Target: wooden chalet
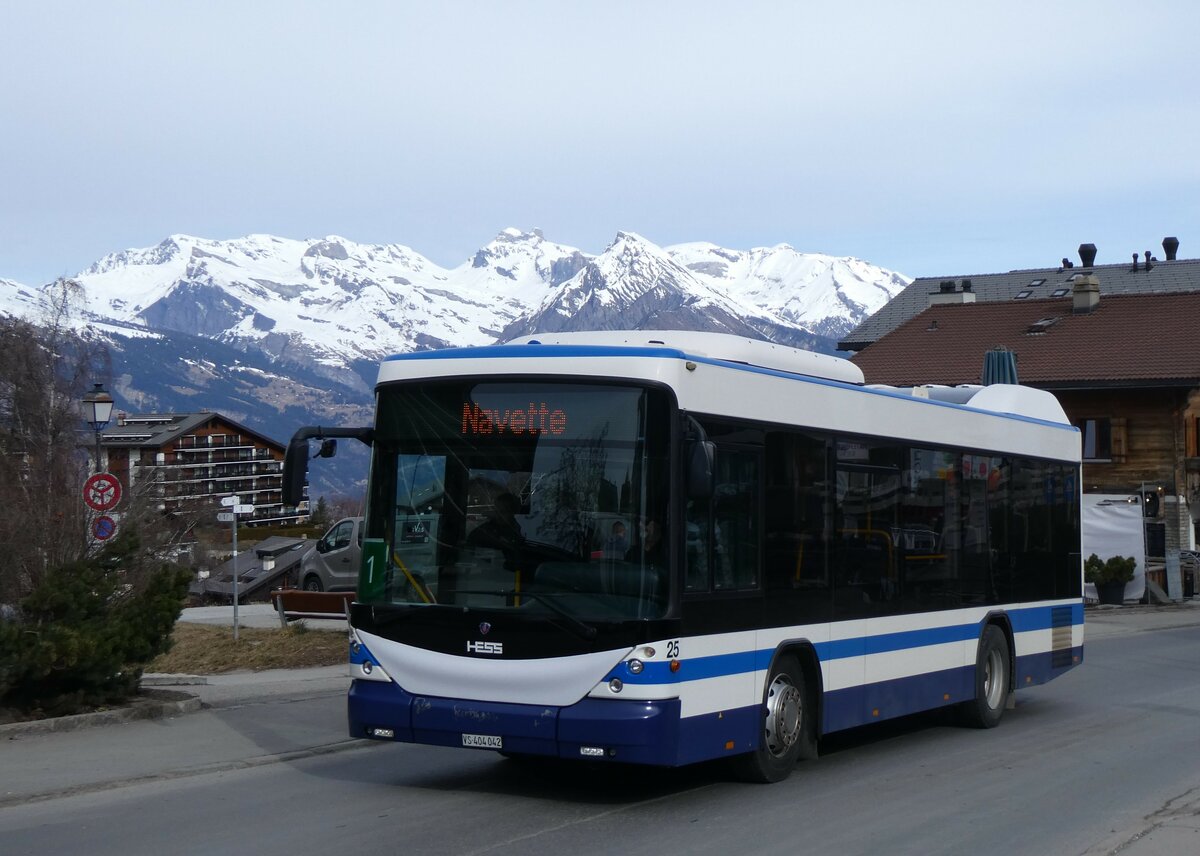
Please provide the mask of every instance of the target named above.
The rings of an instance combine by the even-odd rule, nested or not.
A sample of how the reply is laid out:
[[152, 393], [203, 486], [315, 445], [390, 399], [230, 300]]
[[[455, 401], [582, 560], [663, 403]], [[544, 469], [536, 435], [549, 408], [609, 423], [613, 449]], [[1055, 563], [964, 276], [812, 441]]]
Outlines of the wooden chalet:
[[228, 509], [220, 507], [220, 499], [236, 494], [242, 503], [255, 509], [240, 520], [249, 525], [298, 523], [308, 518], [307, 498], [297, 507], [284, 506], [282, 495], [282, 469], [286, 446], [215, 411], [177, 414], [118, 414], [115, 425], [101, 432], [101, 445], [107, 470], [117, 476], [125, 487], [157, 501], [162, 511], [173, 512], [211, 508], [214, 514]]

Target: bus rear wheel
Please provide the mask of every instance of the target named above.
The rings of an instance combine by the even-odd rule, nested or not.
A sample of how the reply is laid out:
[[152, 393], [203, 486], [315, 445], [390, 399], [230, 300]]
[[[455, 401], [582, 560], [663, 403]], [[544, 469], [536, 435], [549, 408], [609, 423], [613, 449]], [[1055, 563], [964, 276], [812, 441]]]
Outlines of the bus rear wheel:
[[813, 757], [815, 753], [814, 720], [810, 708], [804, 673], [796, 659], [790, 655], [779, 658], [769, 676], [762, 709], [763, 722], [757, 749], [733, 759], [735, 774], [744, 781], [770, 783], [785, 779], [801, 757]]
[[980, 640], [975, 671], [975, 698], [964, 703], [960, 709], [964, 723], [975, 728], [992, 728], [999, 724], [1007, 704], [1010, 691], [1011, 657], [1006, 636], [1002, 630], [993, 623], [986, 627]]

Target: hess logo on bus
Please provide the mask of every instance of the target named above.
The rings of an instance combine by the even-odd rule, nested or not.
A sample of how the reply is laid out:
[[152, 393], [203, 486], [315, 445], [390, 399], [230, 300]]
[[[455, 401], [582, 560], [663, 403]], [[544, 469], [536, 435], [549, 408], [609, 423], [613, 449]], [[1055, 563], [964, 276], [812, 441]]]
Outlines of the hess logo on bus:
[[499, 642], [481, 641], [468, 641], [466, 644], [466, 649], [468, 653], [484, 654], [491, 655], [503, 655], [503, 643]]

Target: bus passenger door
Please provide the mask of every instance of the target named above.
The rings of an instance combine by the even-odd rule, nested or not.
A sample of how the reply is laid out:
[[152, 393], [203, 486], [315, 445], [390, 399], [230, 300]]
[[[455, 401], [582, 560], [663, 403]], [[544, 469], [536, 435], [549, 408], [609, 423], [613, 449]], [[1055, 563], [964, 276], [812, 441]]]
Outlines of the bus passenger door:
[[[718, 445], [714, 463], [714, 489], [711, 498], [690, 498], [685, 507], [684, 568], [684, 626], [686, 635], [703, 636], [724, 633], [738, 633], [728, 641], [740, 651], [756, 651], [756, 630], [761, 624], [763, 598], [762, 577], [762, 453], [760, 447]], [[720, 693], [740, 708], [760, 703], [763, 687], [753, 671], [739, 671], [721, 678]]]
[[903, 581], [898, 566], [897, 534], [898, 530], [897, 510], [900, 484], [900, 450], [893, 445], [839, 438], [836, 445], [832, 571], [834, 587], [833, 623], [829, 650], [834, 655], [829, 666], [834, 689], [827, 698], [826, 711], [831, 727], [852, 727], [887, 715], [887, 682], [892, 678], [887, 658], [872, 658], [870, 650], [875, 618], [896, 614], [903, 609]]

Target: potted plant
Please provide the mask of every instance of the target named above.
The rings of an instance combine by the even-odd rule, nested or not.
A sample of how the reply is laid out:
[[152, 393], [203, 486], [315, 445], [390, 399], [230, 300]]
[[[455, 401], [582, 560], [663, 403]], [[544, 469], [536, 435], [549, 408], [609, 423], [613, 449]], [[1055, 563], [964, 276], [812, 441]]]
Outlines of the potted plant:
[[1103, 561], [1093, 552], [1084, 563], [1085, 581], [1093, 583], [1096, 587], [1100, 604], [1123, 604], [1126, 583], [1133, 579], [1136, 562], [1134, 557], [1113, 556]]

